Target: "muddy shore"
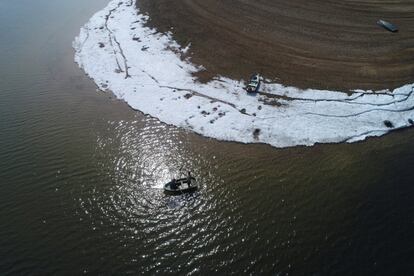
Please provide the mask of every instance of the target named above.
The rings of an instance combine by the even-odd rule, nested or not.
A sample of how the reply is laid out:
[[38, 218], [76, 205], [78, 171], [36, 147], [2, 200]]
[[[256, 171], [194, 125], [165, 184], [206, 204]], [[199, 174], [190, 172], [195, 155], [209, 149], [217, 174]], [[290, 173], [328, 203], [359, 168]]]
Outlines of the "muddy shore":
[[[205, 67], [206, 71], [198, 76], [204, 81], [216, 75], [222, 75], [237, 79], [245, 79], [254, 71], [260, 72], [266, 77], [283, 84], [304, 88], [313, 88], [334, 90], [365, 89], [391, 89], [414, 81], [414, 3], [407, 1], [386, 2], [382, 1], [314, 1], [298, 0], [288, 1], [260, 0], [256, 1], [234, 0], [221, 1], [217, 0], [138, 0], [137, 5], [143, 13], [148, 13], [150, 17], [149, 26], [156, 27], [160, 32], [172, 31], [174, 37], [183, 47], [191, 42], [191, 50], [189, 54], [194, 63]], [[401, 30], [397, 33], [389, 33], [375, 24], [379, 18], [395, 23]]]

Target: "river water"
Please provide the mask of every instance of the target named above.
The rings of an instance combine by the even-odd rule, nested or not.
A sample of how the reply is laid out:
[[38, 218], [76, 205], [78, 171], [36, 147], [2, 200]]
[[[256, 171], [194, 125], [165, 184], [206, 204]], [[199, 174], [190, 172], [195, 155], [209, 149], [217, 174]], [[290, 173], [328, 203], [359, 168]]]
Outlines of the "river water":
[[[30, 274], [37, 275], [60, 274], [208, 274], [214, 272], [221, 274], [276, 274], [310, 275], [361, 274], [410, 275], [414, 268], [414, 129], [404, 130], [360, 143], [277, 149], [264, 145], [248, 145], [216, 141], [167, 125], [133, 110], [110, 94], [97, 91], [95, 86], [73, 62], [72, 40], [91, 15], [106, 5], [107, 0], [38, 0], [0, 0], [0, 258], [0, 274]], [[161, 186], [179, 172], [180, 168], [191, 169], [200, 182], [201, 189], [193, 195], [170, 197], [164, 195]]]

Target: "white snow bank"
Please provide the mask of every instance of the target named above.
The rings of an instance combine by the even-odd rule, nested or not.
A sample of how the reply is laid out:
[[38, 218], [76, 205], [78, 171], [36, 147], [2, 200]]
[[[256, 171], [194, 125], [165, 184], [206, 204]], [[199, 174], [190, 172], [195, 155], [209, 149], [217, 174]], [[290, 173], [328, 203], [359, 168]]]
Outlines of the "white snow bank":
[[[393, 129], [412, 126], [414, 118], [414, 84], [406, 85], [392, 91], [384, 91], [380, 93], [357, 91], [351, 95], [337, 91], [303, 90], [274, 83], [263, 83], [260, 94], [250, 96], [243, 90], [244, 82], [221, 77], [206, 84], [197, 83], [191, 73], [202, 69], [181, 58], [181, 53], [186, 53], [191, 45], [183, 48], [172, 39], [170, 34], [161, 34], [150, 28], [144, 27], [147, 17], [138, 13], [134, 0], [126, 1], [112, 0], [107, 7], [93, 16], [81, 30], [73, 45], [76, 51], [75, 60], [96, 83], [100, 89], [112, 91], [119, 99], [123, 99], [133, 108], [157, 118], [166, 123], [175, 125], [212, 138], [249, 143], [265, 143], [278, 147], [285, 147], [299, 145], [311, 145], [318, 143], [352, 142], [362, 140], [369, 136], [380, 136]], [[386, 126], [385, 121], [391, 122], [392, 126]]]

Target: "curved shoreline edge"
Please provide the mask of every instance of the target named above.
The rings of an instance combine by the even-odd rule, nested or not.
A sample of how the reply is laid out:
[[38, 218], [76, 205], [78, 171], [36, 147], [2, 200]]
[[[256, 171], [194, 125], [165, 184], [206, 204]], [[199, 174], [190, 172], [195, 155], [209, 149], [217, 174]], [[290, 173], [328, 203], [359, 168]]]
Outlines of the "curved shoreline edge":
[[203, 70], [184, 57], [190, 46], [182, 47], [173, 40], [170, 34], [162, 34], [145, 26], [148, 17], [139, 13], [135, 6], [135, 0], [124, 1], [112, 0], [107, 7], [94, 15], [86, 25], [82, 27], [79, 35], [72, 44], [75, 50], [75, 61], [95, 82], [102, 91], [109, 90], [133, 108], [158, 119], [165, 123], [191, 130], [204, 136], [224, 140], [246, 143], [264, 143], [277, 147], [287, 147], [301, 145], [311, 146], [317, 143], [332, 143], [361, 141], [370, 136], [380, 136], [392, 130], [408, 127], [414, 125], [414, 84], [408, 84], [394, 90], [377, 92], [357, 90], [351, 95], [343, 92], [311, 89], [304, 90], [275, 83], [265, 82], [262, 86], [261, 93], [249, 96], [243, 89], [245, 82], [222, 77], [205, 84], [197, 82], [192, 73]]

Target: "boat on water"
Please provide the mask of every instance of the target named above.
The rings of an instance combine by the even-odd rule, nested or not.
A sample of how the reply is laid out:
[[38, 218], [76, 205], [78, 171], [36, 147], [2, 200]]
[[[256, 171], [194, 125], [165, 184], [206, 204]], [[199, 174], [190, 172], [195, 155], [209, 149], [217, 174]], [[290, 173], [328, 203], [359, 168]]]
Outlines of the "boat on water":
[[186, 193], [190, 193], [195, 192], [198, 188], [198, 186], [195, 178], [194, 177], [188, 178], [182, 178], [175, 180], [174, 179], [166, 184], [164, 186], [164, 191], [166, 194], [175, 195], [180, 195]]
[[258, 92], [258, 91], [260, 87], [261, 81], [261, 77], [258, 73], [251, 75], [249, 82], [246, 87], [246, 91], [249, 93], [254, 93]]
[[391, 32], [398, 32], [398, 27], [391, 23], [381, 19], [377, 21], [377, 24], [382, 27]]

